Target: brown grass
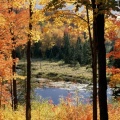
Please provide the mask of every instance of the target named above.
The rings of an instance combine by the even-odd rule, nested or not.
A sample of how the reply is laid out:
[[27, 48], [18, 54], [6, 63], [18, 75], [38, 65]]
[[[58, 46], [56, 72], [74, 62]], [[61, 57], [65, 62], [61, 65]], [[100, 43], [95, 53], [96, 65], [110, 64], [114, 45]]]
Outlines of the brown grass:
[[91, 71], [86, 69], [86, 67], [82, 67], [78, 65], [74, 66], [74, 67], [68, 64], [65, 64], [61, 61], [57, 62], [41, 61], [40, 61], [36, 60], [38, 61], [33, 61], [32, 64], [32, 72], [33, 76], [47, 78], [55, 80], [56, 80], [60, 81], [58, 80], [72, 81], [83, 82], [87, 82], [91, 80], [92, 76]]

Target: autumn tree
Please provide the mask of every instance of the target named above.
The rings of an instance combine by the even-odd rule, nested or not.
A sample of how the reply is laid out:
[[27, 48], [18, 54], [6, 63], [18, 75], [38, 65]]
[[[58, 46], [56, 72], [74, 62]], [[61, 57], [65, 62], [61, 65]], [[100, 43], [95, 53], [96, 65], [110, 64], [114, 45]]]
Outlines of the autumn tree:
[[[12, 69], [12, 75], [10, 79], [8, 79], [8, 81], [9, 85], [11, 80], [13, 77], [13, 82], [11, 82], [11, 92], [13, 104], [13, 109], [16, 110], [17, 106], [17, 95], [16, 78], [19, 76], [16, 73], [16, 63], [17, 61], [15, 53], [17, 47], [26, 44], [27, 37], [26, 36], [26, 29], [28, 25], [27, 18], [28, 17], [27, 15], [25, 16], [23, 15], [27, 13], [27, 10], [24, 8], [23, 10], [24, 2], [25, 1], [18, 1], [8, 0], [6, 1], [1, 1], [2, 5], [1, 9], [1, 13], [5, 21], [5, 25], [4, 28], [1, 28], [2, 31], [4, 31], [4, 33], [1, 38], [3, 40], [0, 42], [4, 43], [5, 42], [6, 46], [5, 51], [9, 50], [9, 52], [7, 53], [12, 61], [10, 69]], [[7, 57], [4, 59], [8, 61]], [[3, 41], [4, 38], [4, 42]], [[6, 42], [5, 40], [6, 38]]]
[[[12, 102], [12, 106], [15, 111], [17, 108], [17, 91], [16, 80], [15, 80], [13, 76], [12, 88], [12, 99], [13, 97]], [[12, 56], [13, 62], [12, 69], [13, 75], [14, 77], [14, 75], [16, 71], [16, 64], [15, 66], [16, 62], [15, 64], [16, 55], [15, 48], [12, 49]], [[15, 44], [14, 46], [15, 43], [15, 40], [13, 26], [13, 21], [10, 21], [10, 30], [11, 38], [13, 45], [14, 48]], [[10, 3], [11, 2], [13, 2], [8, 0], [8, 12], [10, 15], [10, 17], [13, 11], [13, 8]]]
[[[120, 74], [120, 66], [119, 62], [120, 58], [120, 53], [119, 49], [120, 43], [120, 38], [119, 34], [120, 35], [119, 31], [120, 21], [119, 19], [111, 18], [109, 20], [108, 26], [109, 25], [106, 36], [107, 40], [108, 38], [111, 43], [111, 41], [115, 43], [112, 45], [113, 49], [108, 53], [107, 54], [107, 58], [109, 58], [109, 64], [111, 65], [108, 65], [107, 70], [107, 71], [110, 76], [110, 80], [109, 84], [110, 86], [118, 89], [118, 93], [119, 91], [119, 89], [117, 87], [120, 82], [119, 76]], [[111, 27], [112, 26], [113, 26], [114, 23], [114, 26], [112, 30]], [[116, 94], [117, 92], [115, 88]]]
[[[0, 26], [1, 24], [0, 31], [0, 69], [1, 67], [0, 72], [0, 107], [4, 105], [9, 103], [10, 105], [10, 93], [9, 89], [11, 89], [6, 85], [9, 85], [11, 81], [10, 81], [12, 76], [12, 72], [11, 70], [12, 66], [11, 51], [12, 50], [10, 36], [9, 30], [10, 29], [6, 28], [7, 20], [5, 18], [4, 14], [2, 14], [4, 10], [4, 6], [2, 5], [1, 5], [0, 12]], [[8, 36], [5, 35], [7, 34]]]

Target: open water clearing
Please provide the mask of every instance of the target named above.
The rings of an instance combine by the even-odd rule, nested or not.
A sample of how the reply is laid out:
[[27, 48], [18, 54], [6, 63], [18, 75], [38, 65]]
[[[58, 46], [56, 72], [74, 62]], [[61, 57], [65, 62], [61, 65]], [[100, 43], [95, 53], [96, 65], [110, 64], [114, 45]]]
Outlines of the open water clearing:
[[[83, 84], [70, 82], [61, 81], [57, 82], [54, 82], [50, 80], [42, 78], [37, 79], [39, 80], [40, 87], [36, 88], [35, 90], [36, 96], [38, 100], [44, 98], [42, 99], [48, 100], [52, 100], [54, 104], [56, 104], [60, 103], [60, 101], [64, 100], [64, 101], [69, 98], [71, 99], [72, 104], [76, 104], [81, 103], [83, 104], [92, 103], [92, 85], [87, 84]], [[112, 102], [112, 97], [113, 99], [112, 92], [113, 94], [111, 87], [110, 89], [108, 85], [107, 94], [107, 96], [108, 102]]]

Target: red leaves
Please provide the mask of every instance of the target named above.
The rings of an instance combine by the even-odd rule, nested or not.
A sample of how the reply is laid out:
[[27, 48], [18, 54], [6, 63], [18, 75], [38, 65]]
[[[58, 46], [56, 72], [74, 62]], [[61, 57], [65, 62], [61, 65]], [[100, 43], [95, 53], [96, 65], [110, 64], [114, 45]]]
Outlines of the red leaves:
[[107, 72], [111, 74], [116, 74], [120, 73], [120, 69], [118, 68], [113, 67], [109, 68], [107, 66]]

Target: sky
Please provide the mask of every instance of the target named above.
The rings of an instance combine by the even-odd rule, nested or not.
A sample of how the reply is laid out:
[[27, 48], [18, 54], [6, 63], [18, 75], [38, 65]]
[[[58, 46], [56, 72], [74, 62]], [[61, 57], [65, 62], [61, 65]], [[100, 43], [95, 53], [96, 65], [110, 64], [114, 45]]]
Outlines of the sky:
[[[65, 7], [61, 9], [64, 10], [68, 10], [73, 11], [75, 6], [76, 5], [70, 4], [69, 4]], [[120, 18], [120, 12], [115, 11], [111, 11], [111, 13], [116, 15], [116, 17], [117, 15], [119, 20]], [[45, 6], [43, 5], [42, 5], [36, 4], [36, 8], [39, 9], [41, 9]], [[83, 7], [79, 8], [79, 12], [83, 11], [84, 7], [82, 6]], [[117, 3], [120, 4], [120, 0], [114, 0], [119, 2]]]

